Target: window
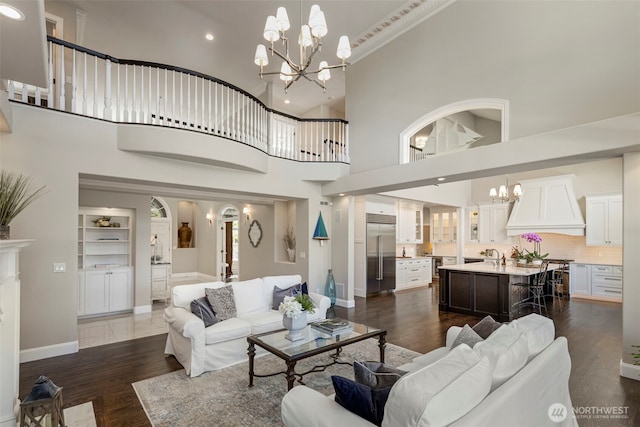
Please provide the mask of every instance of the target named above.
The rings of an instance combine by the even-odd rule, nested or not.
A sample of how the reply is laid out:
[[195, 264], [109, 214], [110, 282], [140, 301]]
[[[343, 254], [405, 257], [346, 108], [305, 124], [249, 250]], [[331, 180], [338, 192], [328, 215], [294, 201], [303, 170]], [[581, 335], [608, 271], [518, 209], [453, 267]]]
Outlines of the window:
[[165, 208], [163, 204], [158, 200], [152, 196], [151, 201], [150, 210], [150, 214], [151, 218], [165, 218], [167, 217], [167, 213]]

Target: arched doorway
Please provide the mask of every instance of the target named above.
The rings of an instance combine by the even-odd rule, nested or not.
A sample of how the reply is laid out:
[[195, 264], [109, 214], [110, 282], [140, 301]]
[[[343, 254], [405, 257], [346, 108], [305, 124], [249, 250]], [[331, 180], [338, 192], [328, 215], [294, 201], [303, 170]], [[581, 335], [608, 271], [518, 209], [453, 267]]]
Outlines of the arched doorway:
[[239, 280], [240, 265], [239, 252], [239, 210], [235, 207], [231, 205], [226, 205], [221, 208], [217, 215], [218, 239], [218, 252], [219, 256], [218, 269], [218, 276], [221, 280], [227, 282]]

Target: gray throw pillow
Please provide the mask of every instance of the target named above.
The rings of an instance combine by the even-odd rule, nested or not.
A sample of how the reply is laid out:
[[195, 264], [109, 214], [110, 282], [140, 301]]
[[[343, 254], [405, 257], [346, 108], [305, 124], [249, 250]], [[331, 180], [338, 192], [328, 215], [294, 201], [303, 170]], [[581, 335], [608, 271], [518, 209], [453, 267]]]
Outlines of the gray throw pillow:
[[198, 317], [204, 322], [205, 327], [210, 326], [218, 322], [214, 312], [209, 303], [207, 297], [202, 297], [192, 301], [190, 305], [191, 312]]
[[294, 285], [290, 287], [285, 289], [281, 289], [274, 285], [273, 292], [273, 302], [272, 309], [277, 310], [283, 301], [285, 296], [290, 296], [294, 297], [300, 294], [308, 294], [308, 290], [306, 282]]
[[486, 339], [490, 335], [497, 329], [503, 325], [503, 323], [498, 322], [494, 320], [491, 316], [488, 315], [482, 319], [482, 320], [472, 327], [472, 328], [481, 338]]
[[476, 344], [484, 340], [466, 323], [464, 326], [454, 341], [452, 345], [450, 351], [456, 347], [461, 344], [466, 344], [470, 347], [473, 348], [475, 344]]
[[367, 386], [373, 389], [388, 387], [392, 386], [406, 372], [383, 364], [379, 362], [364, 362], [354, 361], [354, 377], [356, 382]]
[[215, 289], [209, 288], [205, 288], [205, 294], [218, 320], [219, 321], [223, 321], [236, 316], [237, 312], [234, 297], [233, 288], [231, 285]]

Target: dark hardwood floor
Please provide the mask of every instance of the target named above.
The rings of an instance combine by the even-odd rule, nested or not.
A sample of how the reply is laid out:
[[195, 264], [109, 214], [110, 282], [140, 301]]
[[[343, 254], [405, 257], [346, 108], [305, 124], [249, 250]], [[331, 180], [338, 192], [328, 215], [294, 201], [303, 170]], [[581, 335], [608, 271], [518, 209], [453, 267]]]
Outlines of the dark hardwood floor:
[[[92, 400], [99, 426], [146, 426], [150, 425], [130, 383], [181, 369], [175, 358], [163, 356], [166, 334], [133, 340], [85, 349], [73, 354], [21, 364], [20, 375], [20, 397], [25, 398], [39, 374], [46, 374], [58, 385], [63, 387], [64, 406], [69, 407]], [[578, 420], [580, 426], [640, 426], [640, 382], [619, 377], [619, 367], [621, 344], [621, 304], [571, 300], [564, 311], [550, 309], [550, 316], [554, 319], [557, 336], [564, 336], [568, 338], [572, 362], [570, 389], [574, 407], [627, 407], [627, 419], [582, 418]], [[356, 307], [349, 309], [335, 307], [337, 316], [387, 329], [387, 342], [424, 353], [444, 345], [445, 334], [449, 326], [477, 322], [477, 318], [451, 313], [439, 314], [434, 288], [400, 292], [357, 300]]]

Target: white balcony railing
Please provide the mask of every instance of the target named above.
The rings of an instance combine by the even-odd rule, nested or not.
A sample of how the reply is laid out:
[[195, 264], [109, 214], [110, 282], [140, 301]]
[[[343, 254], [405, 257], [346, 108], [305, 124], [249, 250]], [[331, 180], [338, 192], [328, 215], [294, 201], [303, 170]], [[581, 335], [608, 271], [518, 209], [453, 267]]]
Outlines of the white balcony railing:
[[131, 60], [120, 60], [49, 36], [49, 83], [47, 88], [34, 87], [15, 81], [8, 81], [8, 99], [15, 101], [120, 123], [135, 123], [185, 129], [218, 136], [254, 147], [272, 156], [300, 161], [349, 163], [348, 123], [340, 119], [300, 119], [271, 109], [245, 91], [221, 80], [196, 72], [167, 65]]

